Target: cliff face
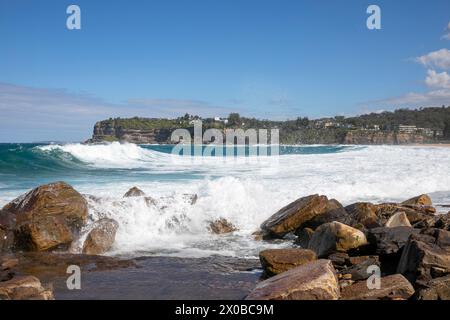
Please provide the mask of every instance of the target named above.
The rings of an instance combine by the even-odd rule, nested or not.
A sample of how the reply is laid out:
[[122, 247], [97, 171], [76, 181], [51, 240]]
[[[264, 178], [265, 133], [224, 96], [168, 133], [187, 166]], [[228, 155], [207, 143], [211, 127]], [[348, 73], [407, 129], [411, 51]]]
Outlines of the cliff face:
[[116, 126], [108, 122], [97, 122], [94, 127], [93, 138], [88, 142], [122, 141], [139, 144], [161, 144], [170, 143], [170, 139], [172, 130], [168, 129], [132, 129], [124, 128], [120, 126]]
[[432, 142], [432, 139], [428, 137], [421, 134], [407, 133], [400, 133], [380, 131], [355, 130], [347, 132], [342, 142], [344, 144], [373, 144], [377, 145], [384, 144], [392, 145], [405, 144], [418, 144]]
[[[308, 129], [291, 132], [286, 132], [280, 129], [280, 144], [353, 144], [376, 145], [386, 144], [391, 145], [414, 144], [428, 143], [433, 142], [433, 138], [417, 133], [399, 133], [387, 131], [353, 130], [349, 131], [340, 129]], [[88, 142], [122, 141], [139, 144], [170, 144], [173, 128], [132, 128], [123, 126], [114, 121], [102, 121], [96, 123], [94, 128], [93, 137]], [[188, 129], [191, 133], [193, 137], [192, 129]]]

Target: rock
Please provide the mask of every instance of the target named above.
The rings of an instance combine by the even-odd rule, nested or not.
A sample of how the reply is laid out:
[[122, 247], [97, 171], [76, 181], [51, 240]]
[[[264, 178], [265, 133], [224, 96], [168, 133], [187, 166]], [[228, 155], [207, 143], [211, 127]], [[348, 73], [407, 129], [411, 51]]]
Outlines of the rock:
[[405, 213], [406, 212], [398, 212], [389, 218], [389, 219], [384, 226], [390, 228], [403, 226], [410, 227], [411, 227], [411, 225]]
[[367, 244], [366, 236], [359, 230], [338, 222], [332, 222], [323, 225], [316, 229], [309, 243], [308, 248], [316, 252], [319, 257], [323, 257], [335, 252], [345, 252], [351, 249], [355, 249], [364, 245]]
[[0, 282], [0, 299], [11, 300], [52, 300], [54, 299], [52, 291], [47, 289], [43, 288], [40, 281], [36, 277], [32, 276], [16, 276], [10, 280], [2, 282]]
[[140, 197], [145, 196], [145, 193], [143, 191], [136, 187], [133, 187], [127, 191], [124, 195], [123, 197]]
[[315, 217], [327, 211], [329, 207], [329, 202], [327, 196], [311, 195], [299, 199], [289, 204], [281, 209], [264, 222], [262, 223], [261, 228], [268, 236], [266, 237], [281, 238], [288, 233], [302, 227], [303, 224], [311, 220]]
[[246, 298], [248, 300], [337, 300], [340, 295], [340, 291], [337, 277], [331, 261], [327, 260], [317, 260], [289, 270], [259, 283], [256, 287]]
[[419, 290], [417, 294], [417, 300], [450, 300], [450, 275], [434, 279], [433, 279], [426, 284], [426, 288]]
[[12, 250], [14, 243], [14, 233], [13, 229], [16, 223], [15, 216], [12, 214], [2, 210], [0, 210], [0, 252], [7, 252]]
[[220, 219], [210, 222], [209, 227], [210, 232], [212, 233], [219, 234], [223, 234], [232, 232], [237, 230], [237, 228], [231, 223], [225, 219], [224, 218], [220, 218]]
[[291, 249], [274, 249], [264, 250], [260, 252], [259, 256], [261, 264], [265, 272], [265, 276], [273, 276], [291, 269], [304, 264], [308, 263], [317, 259], [316, 255], [313, 251], [305, 249], [297, 249], [293, 248]]
[[351, 279], [355, 281], [367, 279], [371, 274], [367, 272], [369, 267], [375, 265], [380, 266], [379, 256], [361, 256], [357, 257], [351, 257], [346, 261], [351, 265], [339, 272], [342, 274], [350, 274], [352, 278]]
[[401, 226], [403, 227], [395, 227], [391, 228], [385, 227], [374, 228], [369, 230], [368, 235], [368, 241], [376, 248], [374, 252], [378, 255], [385, 255], [394, 254], [400, 251], [404, 246], [408, 240], [409, 236], [412, 234], [421, 232], [419, 231], [421, 230], [408, 227]]
[[422, 223], [427, 223], [430, 221], [434, 220], [435, 214], [434, 216], [435, 208], [431, 207], [421, 206], [405, 205], [401, 205], [389, 203], [377, 205], [377, 211], [378, 221], [380, 225], [384, 225], [389, 219], [391, 217], [398, 212], [404, 212], [412, 226]]
[[43, 251], [68, 246], [74, 238], [75, 235], [85, 223], [87, 219], [88, 211], [86, 200], [79, 193], [66, 183], [62, 182], [57, 182], [38, 187], [14, 200], [1, 209], [9, 215], [14, 215], [15, 220], [13, 228], [14, 230], [14, 244], [16, 249], [32, 251]]
[[305, 227], [313, 229], [313, 230], [323, 224], [335, 221], [343, 223], [343, 224], [352, 225], [356, 223], [354, 219], [350, 216], [341, 204], [335, 199], [331, 199], [328, 203], [326, 208], [323, 213], [316, 216], [303, 224], [301, 229], [305, 228]]
[[425, 194], [423, 194], [407, 200], [401, 203], [402, 205], [425, 206], [432, 206], [432, 202], [431, 198], [427, 195]]
[[437, 216], [432, 227], [445, 230], [450, 231], [450, 212], [448, 213]]
[[112, 246], [115, 240], [116, 233], [119, 226], [117, 222], [112, 219], [105, 218], [99, 220], [95, 222], [93, 227], [88, 234], [84, 243], [82, 251], [85, 254], [95, 255], [104, 253], [108, 251]]
[[145, 202], [148, 207], [151, 207], [157, 205], [157, 201], [154, 198], [147, 196], [145, 197], [144, 198]]
[[350, 286], [342, 288], [342, 300], [390, 300], [409, 299], [414, 293], [414, 289], [407, 279], [400, 274], [396, 274], [380, 278], [381, 282], [380, 289], [369, 289], [366, 281], [360, 281]]
[[297, 238], [295, 241], [295, 243], [303, 248], [307, 248], [310, 240], [311, 239], [314, 232], [315, 231], [309, 228], [304, 228], [302, 229], [298, 229], [296, 232]]
[[258, 230], [256, 231], [251, 234], [254, 240], [258, 241], [263, 240], [264, 233], [260, 230]]
[[349, 256], [347, 253], [343, 252], [337, 252], [329, 255], [328, 258], [332, 263], [335, 268], [335, 269], [340, 270], [346, 267]]
[[400, 261], [396, 272], [404, 274], [416, 287], [426, 287], [427, 283], [433, 279], [450, 273], [450, 232], [445, 230], [437, 229], [426, 229], [417, 234], [411, 235], [403, 251]]
[[370, 203], [361, 202], [355, 203], [344, 208], [352, 218], [354, 220], [358, 223], [361, 223], [364, 227], [368, 228], [372, 228], [382, 226], [378, 222], [377, 210], [377, 206]]
[[191, 205], [193, 205], [197, 202], [198, 198], [198, 195], [196, 194], [183, 194], [184, 199], [188, 201]]

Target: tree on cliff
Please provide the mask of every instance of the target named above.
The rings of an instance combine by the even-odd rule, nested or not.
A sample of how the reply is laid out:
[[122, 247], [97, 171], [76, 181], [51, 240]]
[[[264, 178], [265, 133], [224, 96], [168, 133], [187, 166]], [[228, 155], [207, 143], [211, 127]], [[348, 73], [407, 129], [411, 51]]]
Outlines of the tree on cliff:
[[237, 126], [240, 125], [241, 121], [241, 119], [239, 113], [230, 113], [228, 119], [228, 121], [229, 125], [233, 126]]

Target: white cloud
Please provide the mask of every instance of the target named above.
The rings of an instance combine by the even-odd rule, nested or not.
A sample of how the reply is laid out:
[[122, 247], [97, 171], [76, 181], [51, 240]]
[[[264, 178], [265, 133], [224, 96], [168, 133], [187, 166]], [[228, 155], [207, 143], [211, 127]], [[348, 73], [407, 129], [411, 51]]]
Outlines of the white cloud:
[[426, 66], [436, 68], [446, 69], [450, 69], [450, 50], [449, 50], [445, 48], [439, 50], [431, 52], [425, 55], [416, 58], [416, 61]]
[[450, 75], [446, 72], [437, 73], [435, 70], [428, 70], [426, 80], [425, 78], [425, 82], [429, 87], [436, 88], [444, 88], [450, 89]]
[[450, 21], [447, 26], [445, 31], [447, 32], [442, 36], [442, 39], [450, 40]]

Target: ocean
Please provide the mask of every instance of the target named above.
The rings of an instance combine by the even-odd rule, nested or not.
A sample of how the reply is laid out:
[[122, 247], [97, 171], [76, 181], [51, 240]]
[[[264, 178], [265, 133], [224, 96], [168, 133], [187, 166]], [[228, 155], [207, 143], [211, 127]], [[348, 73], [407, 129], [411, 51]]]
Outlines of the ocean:
[[[108, 254], [122, 256], [169, 256], [185, 258], [202, 258], [216, 255], [240, 258], [256, 258], [261, 249], [291, 246], [291, 241], [262, 242], [254, 240], [252, 234], [264, 220], [284, 206], [297, 198], [317, 193], [336, 199], [345, 205], [358, 201], [381, 202], [401, 201], [423, 193], [430, 195], [440, 213], [450, 210], [438, 205], [450, 204], [450, 148], [426, 146], [346, 146], [342, 145], [280, 146], [279, 156], [253, 157], [247, 155], [230, 157], [206, 156], [201, 158], [171, 155], [172, 145], [141, 145], [112, 143], [104, 145], [62, 144], [0, 144], [0, 207], [34, 187], [54, 181], [66, 181], [86, 197], [91, 221], [107, 216], [118, 221], [119, 226], [113, 250]], [[240, 230], [228, 235], [211, 235], [207, 229], [209, 222], [224, 217]], [[156, 201], [151, 204], [143, 198], [123, 198], [124, 192], [135, 185]], [[191, 204], [194, 193], [198, 197], [195, 203]]]

